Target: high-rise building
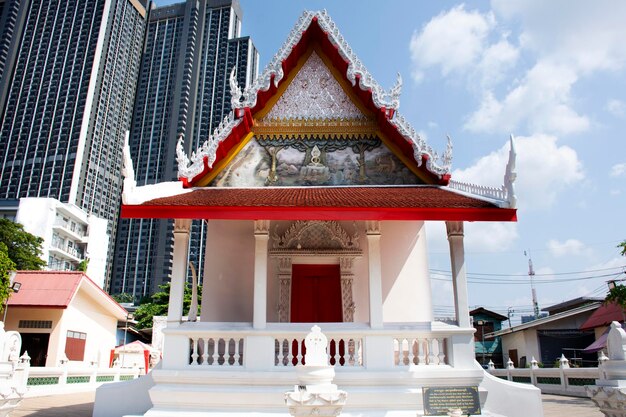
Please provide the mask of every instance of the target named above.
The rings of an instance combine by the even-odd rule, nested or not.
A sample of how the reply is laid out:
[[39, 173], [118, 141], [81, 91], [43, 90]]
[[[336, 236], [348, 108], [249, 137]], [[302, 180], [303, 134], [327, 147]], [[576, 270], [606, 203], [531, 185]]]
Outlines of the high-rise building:
[[15, 46], [21, 36], [26, 13], [26, 7], [20, 7], [20, 0], [0, 0], [0, 118], [6, 98], [7, 86], [10, 81], [17, 48]]
[[[28, 1], [22, 0], [15, 14], [15, 25], [21, 32], [14, 29], [11, 36], [12, 47], [8, 56], [15, 56], [9, 79], [0, 95], [6, 97], [0, 121], [0, 198], [49, 197], [78, 206], [88, 213], [107, 220], [112, 252], [120, 201], [122, 148], [125, 133], [130, 127], [147, 19], [146, 0], [96, 0], [92, 1], [66, 0]], [[7, 6], [14, 9], [14, 0], [5, 0], [2, 10], [3, 20]], [[19, 16], [23, 16], [23, 23], [20, 27]]]
[[[239, 85], [248, 86], [257, 75], [258, 54], [250, 38], [240, 36], [242, 12], [238, 0], [189, 0], [183, 3], [152, 9], [150, 13], [129, 142], [138, 186], [177, 179], [176, 146], [178, 136], [182, 134], [189, 151], [198, 147], [220, 123], [231, 109], [229, 75], [235, 67]], [[151, 219], [120, 220], [118, 228], [113, 278], [109, 289], [111, 293], [131, 293], [137, 299], [155, 292], [159, 285], [169, 280], [172, 262], [172, 221]], [[198, 222], [193, 226], [189, 257], [196, 267], [201, 278], [203, 268], [205, 224]]]

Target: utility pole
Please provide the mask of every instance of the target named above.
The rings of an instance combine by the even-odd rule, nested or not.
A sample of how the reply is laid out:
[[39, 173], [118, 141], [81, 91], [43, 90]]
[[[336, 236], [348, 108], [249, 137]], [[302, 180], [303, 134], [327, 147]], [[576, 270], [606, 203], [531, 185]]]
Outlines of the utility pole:
[[536, 291], [534, 284], [534, 278], [535, 274], [533, 266], [532, 259], [530, 253], [530, 249], [528, 252], [524, 251], [524, 255], [529, 257], [528, 258], [529, 271], [528, 273], [530, 280], [531, 286], [532, 300], [535, 319], [539, 319], [539, 308], [537, 300]]

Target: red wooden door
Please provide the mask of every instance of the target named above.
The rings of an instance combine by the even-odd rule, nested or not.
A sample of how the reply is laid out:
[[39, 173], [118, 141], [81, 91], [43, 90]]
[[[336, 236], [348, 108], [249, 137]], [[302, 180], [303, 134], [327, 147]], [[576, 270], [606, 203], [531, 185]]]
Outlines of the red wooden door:
[[333, 322], [343, 322], [340, 274], [339, 265], [317, 265], [293, 264], [292, 269], [291, 322], [310, 323]]

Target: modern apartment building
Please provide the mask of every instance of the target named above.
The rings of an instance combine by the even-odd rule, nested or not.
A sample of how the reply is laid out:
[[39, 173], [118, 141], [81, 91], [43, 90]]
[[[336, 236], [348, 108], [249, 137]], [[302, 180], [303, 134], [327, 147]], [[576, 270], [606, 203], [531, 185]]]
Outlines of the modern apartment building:
[[86, 263], [85, 273], [102, 288], [104, 284], [109, 238], [107, 232], [107, 221], [93, 215], [89, 215], [83, 210], [72, 204], [63, 203], [51, 198], [21, 198], [15, 216], [15, 221], [22, 224], [27, 232], [40, 237], [44, 240], [42, 247], [42, 259], [47, 262], [46, 270], [57, 271], [78, 271], [82, 262]]
[[51, 0], [45, 1], [21, 0], [17, 9], [15, 0], [4, 0], [1, 17], [15, 23], [10, 36], [3, 36], [0, 51], [9, 43], [6, 62], [13, 62], [4, 73], [1, 96], [5, 97], [0, 113], [0, 198], [15, 199], [26, 197], [50, 197], [82, 208], [89, 214], [108, 220], [108, 233], [113, 244], [118, 215], [121, 184], [121, 165], [124, 134], [130, 128], [147, 18], [146, 0]]
[[[196, 149], [219, 124], [231, 109], [229, 76], [232, 69], [236, 68], [239, 86], [248, 86], [257, 75], [258, 54], [250, 38], [241, 36], [241, 9], [238, 0], [189, 0], [183, 3], [152, 9], [149, 14], [144, 53], [141, 66], [129, 142], [138, 186], [177, 179], [177, 168], [174, 161], [178, 136], [184, 134], [187, 150]], [[160, 284], [169, 281], [172, 262], [172, 221], [150, 219], [120, 220], [117, 234], [113, 278], [109, 289], [111, 293], [131, 293], [137, 299], [155, 292]], [[197, 222], [193, 227], [189, 256], [201, 275], [203, 270], [205, 223]]]

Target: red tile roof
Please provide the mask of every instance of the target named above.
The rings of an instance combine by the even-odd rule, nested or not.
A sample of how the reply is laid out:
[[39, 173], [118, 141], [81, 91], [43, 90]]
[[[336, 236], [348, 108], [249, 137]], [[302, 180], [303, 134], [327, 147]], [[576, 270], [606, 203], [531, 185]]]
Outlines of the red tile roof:
[[500, 208], [489, 202], [459, 194], [437, 186], [385, 187], [306, 187], [224, 188], [203, 188], [179, 195], [151, 200], [139, 205], [122, 205], [122, 218], [193, 218], [216, 219], [297, 219], [414, 220], [516, 221], [516, 210]]

